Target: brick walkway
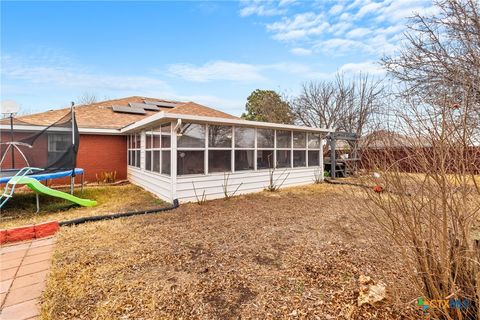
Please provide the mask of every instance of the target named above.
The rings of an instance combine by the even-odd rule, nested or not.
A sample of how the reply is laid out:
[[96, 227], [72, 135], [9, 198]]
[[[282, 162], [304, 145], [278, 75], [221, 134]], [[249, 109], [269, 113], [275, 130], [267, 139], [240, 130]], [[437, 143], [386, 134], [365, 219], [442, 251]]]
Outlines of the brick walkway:
[[0, 319], [5, 320], [13, 319], [17, 320], [30, 319], [36, 319], [39, 314], [39, 299], [45, 286], [45, 280], [50, 267], [51, 258], [55, 241], [54, 237], [47, 238], [5, 246], [0, 249], [0, 312]]

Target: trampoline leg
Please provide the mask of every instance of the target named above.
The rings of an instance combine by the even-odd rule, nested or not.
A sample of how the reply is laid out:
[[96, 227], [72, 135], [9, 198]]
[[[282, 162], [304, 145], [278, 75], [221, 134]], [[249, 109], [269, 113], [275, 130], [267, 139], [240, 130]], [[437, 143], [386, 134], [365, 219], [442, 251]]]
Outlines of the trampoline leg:
[[83, 195], [84, 183], [84, 173], [82, 173], [81, 180], [81, 192]]
[[36, 194], [36, 214], [38, 214], [40, 210], [39, 194], [37, 192]]
[[73, 176], [71, 176], [71, 181], [70, 192], [73, 196], [74, 190], [75, 177]]

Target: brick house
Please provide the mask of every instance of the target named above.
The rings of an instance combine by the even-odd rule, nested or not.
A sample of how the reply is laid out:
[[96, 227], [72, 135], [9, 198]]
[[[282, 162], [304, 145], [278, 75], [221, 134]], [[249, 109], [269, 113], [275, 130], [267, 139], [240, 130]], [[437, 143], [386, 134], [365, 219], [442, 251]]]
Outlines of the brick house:
[[[105, 172], [116, 172], [117, 181], [125, 179], [148, 190], [164, 200], [172, 202], [175, 198], [182, 202], [195, 200], [196, 192], [204, 193], [208, 199], [224, 197], [224, 181], [228, 174], [229, 187], [241, 194], [263, 190], [270, 181], [281, 182], [282, 187], [312, 183], [318, 177], [323, 178], [323, 147], [326, 135], [333, 130], [292, 125], [244, 120], [232, 115], [192, 102], [181, 102], [135, 96], [74, 107], [80, 139], [76, 167], [84, 169], [87, 182], [96, 182], [96, 175]], [[70, 110], [66, 108], [16, 118], [14, 125], [17, 132], [51, 124], [65, 116]], [[56, 142], [61, 144], [61, 133], [52, 133], [45, 142], [48, 156], [55, 151]], [[0, 122], [0, 128], [5, 130], [9, 127], [5, 119]], [[53, 183], [63, 183], [66, 181], [58, 180]], [[9, 136], [0, 138], [8, 141]]]

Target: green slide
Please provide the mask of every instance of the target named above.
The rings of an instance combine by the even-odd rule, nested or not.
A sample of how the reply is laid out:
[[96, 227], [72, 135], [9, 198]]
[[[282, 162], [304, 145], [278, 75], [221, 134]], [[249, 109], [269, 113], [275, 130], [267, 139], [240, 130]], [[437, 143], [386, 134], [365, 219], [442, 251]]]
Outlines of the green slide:
[[79, 198], [67, 193], [52, 189], [45, 186], [37, 180], [33, 178], [27, 177], [14, 177], [10, 179], [9, 183], [20, 184], [26, 185], [35, 192], [45, 194], [51, 196], [61, 198], [70, 201], [79, 205], [89, 207], [94, 206], [98, 203], [93, 200]]

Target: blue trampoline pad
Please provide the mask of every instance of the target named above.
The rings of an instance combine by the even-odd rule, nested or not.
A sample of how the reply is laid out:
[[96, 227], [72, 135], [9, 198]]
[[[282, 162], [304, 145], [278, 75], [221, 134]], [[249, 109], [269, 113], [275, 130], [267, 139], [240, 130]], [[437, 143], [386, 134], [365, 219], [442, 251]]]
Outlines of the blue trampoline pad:
[[[54, 172], [42, 173], [42, 171], [37, 171], [33, 173], [25, 176], [29, 177], [34, 178], [40, 181], [59, 178], [72, 176], [72, 170], [67, 170], [63, 171], [58, 171]], [[0, 184], [8, 182], [19, 170], [2, 170], [0, 173]], [[78, 168], [74, 168], [75, 175], [83, 174], [85, 169]]]

